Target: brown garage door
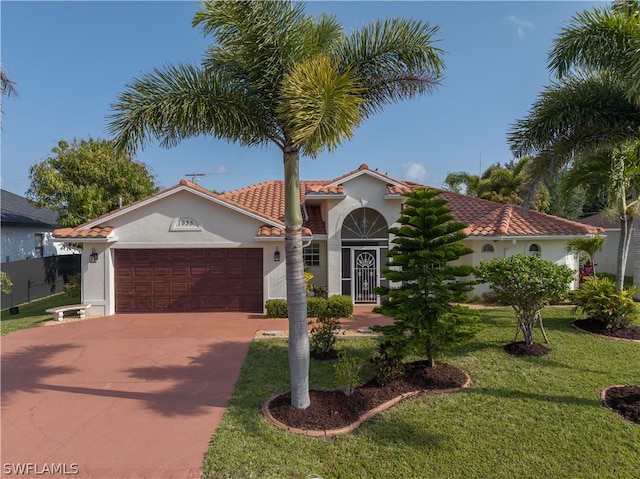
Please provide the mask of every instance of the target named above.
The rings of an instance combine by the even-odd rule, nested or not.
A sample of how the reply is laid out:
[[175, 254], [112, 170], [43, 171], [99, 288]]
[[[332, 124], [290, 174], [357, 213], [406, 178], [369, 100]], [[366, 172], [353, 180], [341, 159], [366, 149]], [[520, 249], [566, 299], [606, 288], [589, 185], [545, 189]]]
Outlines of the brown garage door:
[[217, 311], [263, 312], [263, 286], [262, 249], [237, 249], [167, 249], [145, 250], [115, 250], [115, 261], [116, 312]]

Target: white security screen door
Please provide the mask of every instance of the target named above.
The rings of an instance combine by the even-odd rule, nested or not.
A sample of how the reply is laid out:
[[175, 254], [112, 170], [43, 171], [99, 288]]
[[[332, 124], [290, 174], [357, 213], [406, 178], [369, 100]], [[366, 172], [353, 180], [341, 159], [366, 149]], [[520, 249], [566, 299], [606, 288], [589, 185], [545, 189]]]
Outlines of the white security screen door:
[[376, 250], [354, 250], [354, 268], [353, 273], [354, 283], [354, 299], [357, 304], [368, 303], [377, 304], [377, 296], [374, 289], [378, 286], [378, 275], [376, 255]]

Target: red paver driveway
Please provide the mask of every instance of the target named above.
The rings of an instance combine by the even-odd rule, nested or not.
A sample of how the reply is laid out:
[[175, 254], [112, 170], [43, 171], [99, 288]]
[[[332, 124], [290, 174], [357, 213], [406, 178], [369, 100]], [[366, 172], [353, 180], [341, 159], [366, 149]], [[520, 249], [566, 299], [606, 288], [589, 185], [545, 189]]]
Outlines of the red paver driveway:
[[[257, 330], [287, 329], [287, 320], [264, 321], [261, 316], [238, 313], [180, 313], [170, 314], [118, 315], [15, 332], [1, 338], [2, 434], [1, 453], [2, 477], [61, 477], [72, 474], [84, 478], [200, 478], [203, 455], [228, 403], [250, 343]], [[356, 317], [343, 326], [353, 328], [382, 322], [381, 317], [370, 313], [370, 309], [357, 308]]]

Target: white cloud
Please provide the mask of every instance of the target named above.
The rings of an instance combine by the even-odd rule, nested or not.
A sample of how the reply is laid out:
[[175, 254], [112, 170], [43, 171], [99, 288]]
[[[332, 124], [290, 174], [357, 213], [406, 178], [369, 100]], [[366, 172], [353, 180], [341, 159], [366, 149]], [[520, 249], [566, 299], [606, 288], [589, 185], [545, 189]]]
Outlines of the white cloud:
[[507, 19], [509, 23], [515, 26], [519, 38], [521, 39], [525, 37], [528, 31], [532, 31], [534, 29], [534, 25], [531, 21], [518, 17], [514, 15], [510, 15]]
[[427, 176], [427, 171], [425, 167], [417, 163], [412, 162], [403, 164], [404, 178], [408, 181], [424, 184]]
[[218, 165], [220, 166], [217, 166], [214, 172], [214, 175], [224, 175], [226, 174], [228, 170], [226, 166], [222, 165]]

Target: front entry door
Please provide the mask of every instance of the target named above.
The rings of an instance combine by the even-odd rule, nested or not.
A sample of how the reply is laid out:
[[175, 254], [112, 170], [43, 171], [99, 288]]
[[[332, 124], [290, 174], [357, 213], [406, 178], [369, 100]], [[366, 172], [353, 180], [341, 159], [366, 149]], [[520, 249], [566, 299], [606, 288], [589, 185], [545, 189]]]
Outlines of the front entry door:
[[357, 304], [377, 304], [377, 295], [375, 289], [378, 285], [378, 274], [376, 254], [377, 250], [354, 250], [354, 302]]

